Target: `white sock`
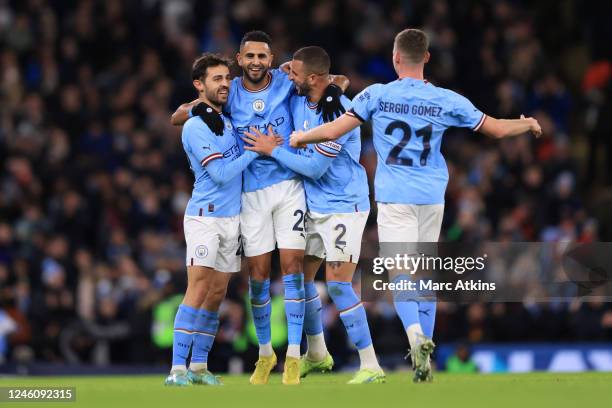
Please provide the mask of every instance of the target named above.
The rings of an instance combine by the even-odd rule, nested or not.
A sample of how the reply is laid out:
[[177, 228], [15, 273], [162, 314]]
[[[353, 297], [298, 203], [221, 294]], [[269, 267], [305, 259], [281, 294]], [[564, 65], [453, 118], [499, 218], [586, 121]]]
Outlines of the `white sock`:
[[273, 350], [271, 344], [271, 342], [267, 342], [269, 343], [261, 344], [259, 346], [259, 355], [262, 356], [268, 357], [273, 355]]
[[300, 359], [300, 345], [298, 344], [289, 344], [291, 345], [288, 345], [286, 356]]
[[406, 331], [411, 349], [414, 350], [417, 344], [417, 340], [418, 336], [416, 335], [424, 335], [422, 329], [421, 325], [419, 323], [415, 323], [407, 327]]
[[171, 368], [171, 373], [186, 372], [187, 370], [186, 365], [173, 365]]
[[307, 335], [307, 347], [308, 345], [307, 354], [307, 358], [312, 361], [321, 361], [327, 356], [328, 352], [325, 341], [323, 332], [315, 335]]
[[205, 370], [207, 370], [207, 363], [205, 362], [203, 363], [190, 363], [189, 369], [193, 372], [199, 372]]
[[364, 369], [381, 370], [372, 344], [362, 349], [358, 350], [360, 358], [360, 369]]

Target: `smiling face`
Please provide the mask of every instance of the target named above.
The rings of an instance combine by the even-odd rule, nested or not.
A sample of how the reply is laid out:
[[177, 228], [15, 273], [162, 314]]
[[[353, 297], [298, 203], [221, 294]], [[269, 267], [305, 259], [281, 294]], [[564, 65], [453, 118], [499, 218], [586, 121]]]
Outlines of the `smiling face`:
[[209, 102], [220, 107], [227, 102], [229, 92], [229, 88], [231, 80], [229, 69], [226, 65], [218, 65], [216, 66], [208, 67], [204, 76], [197, 80], [193, 81], [194, 85], [199, 92], [204, 94], [204, 95]]
[[237, 59], [238, 63], [242, 69], [245, 77], [252, 83], [257, 84], [261, 82], [265, 78], [267, 73], [271, 66], [273, 60], [273, 56], [270, 48], [268, 44], [264, 42], [252, 41], [246, 41], [237, 55]]

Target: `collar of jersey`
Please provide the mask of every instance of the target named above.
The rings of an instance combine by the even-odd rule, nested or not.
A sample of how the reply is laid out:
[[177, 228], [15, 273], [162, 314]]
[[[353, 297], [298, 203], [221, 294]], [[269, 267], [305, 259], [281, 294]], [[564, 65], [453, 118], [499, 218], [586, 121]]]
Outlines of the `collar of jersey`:
[[262, 89], [258, 90], [251, 90], [247, 88], [244, 84], [243, 78], [241, 78], [240, 83], [244, 90], [251, 93], [256, 93], [261, 92], [265, 90], [271, 85], [272, 79], [272, 75], [271, 71], [268, 71], [267, 73], [267, 77], [269, 78], [268, 82]]
[[429, 81], [427, 79], [423, 79], [423, 80], [407, 77], [405, 78], [398, 78], [398, 81], [403, 81], [413, 83], [421, 84], [425, 85], [429, 84]]
[[318, 107], [318, 103], [313, 104], [312, 105], [308, 99], [308, 97], [306, 97], [306, 104], [309, 109], [313, 110], [317, 108]]

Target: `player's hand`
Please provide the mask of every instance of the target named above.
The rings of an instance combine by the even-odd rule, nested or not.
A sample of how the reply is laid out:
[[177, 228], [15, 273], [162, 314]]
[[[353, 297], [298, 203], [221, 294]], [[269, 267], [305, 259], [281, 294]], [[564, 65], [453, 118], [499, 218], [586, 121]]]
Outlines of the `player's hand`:
[[541, 127], [540, 125], [536, 119], [531, 117], [527, 118], [522, 114], [521, 114], [520, 118], [523, 119], [529, 120], [530, 124], [530, 132], [537, 138], [541, 137], [542, 131]]
[[323, 120], [325, 123], [333, 121], [337, 117], [345, 113], [345, 110], [341, 103], [340, 98], [343, 93], [341, 88], [334, 84], [329, 84], [319, 102], [317, 108], [317, 113], [322, 115]]
[[212, 132], [219, 136], [222, 136], [224, 132], [224, 122], [222, 116], [211, 107], [204, 103], [200, 102], [193, 107], [191, 112], [193, 116], [200, 116], [202, 119], [208, 126]]
[[304, 132], [305, 131], [299, 130], [292, 132], [292, 133], [290, 137], [290, 146], [296, 148], [304, 148], [305, 144], [301, 143], [301, 137]]
[[268, 135], [264, 134], [256, 128], [251, 127], [251, 132], [244, 132], [244, 137], [241, 138], [246, 144], [243, 149], [256, 152], [264, 155], [271, 156], [273, 151], [278, 145], [278, 140], [279, 136], [275, 134], [271, 126], [268, 129]]

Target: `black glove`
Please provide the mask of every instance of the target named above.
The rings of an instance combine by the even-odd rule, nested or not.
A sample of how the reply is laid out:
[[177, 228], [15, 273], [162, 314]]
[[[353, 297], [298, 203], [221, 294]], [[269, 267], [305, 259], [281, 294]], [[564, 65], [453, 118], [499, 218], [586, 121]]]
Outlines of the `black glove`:
[[200, 102], [191, 109], [192, 116], [200, 116], [202, 120], [206, 123], [212, 132], [219, 136], [222, 136], [224, 132], [224, 122], [221, 114], [217, 112], [211, 107], [204, 102]]
[[345, 110], [340, 101], [340, 98], [343, 93], [342, 89], [336, 85], [330, 84], [326, 88], [324, 93], [317, 106], [317, 113], [322, 114], [323, 121], [327, 123], [333, 121], [337, 117], [343, 114]]

